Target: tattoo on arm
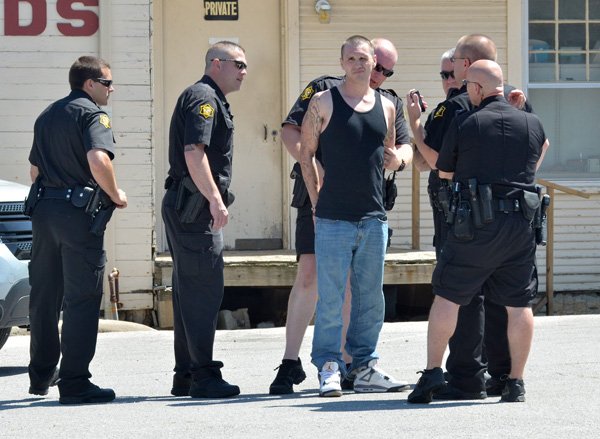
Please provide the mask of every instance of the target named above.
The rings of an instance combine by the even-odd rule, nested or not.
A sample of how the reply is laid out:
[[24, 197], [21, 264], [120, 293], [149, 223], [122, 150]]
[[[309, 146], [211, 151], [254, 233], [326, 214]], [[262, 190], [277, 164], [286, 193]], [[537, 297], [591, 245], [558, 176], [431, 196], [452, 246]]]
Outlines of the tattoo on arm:
[[384, 139], [384, 145], [388, 146], [395, 147], [395, 121], [393, 117], [388, 117], [388, 124], [387, 131], [386, 135]]
[[318, 140], [321, 133], [322, 119], [319, 113], [319, 106], [320, 96], [314, 96], [310, 103], [309, 116], [311, 118], [312, 128], [313, 128], [312, 132], [312, 136], [318, 144]]

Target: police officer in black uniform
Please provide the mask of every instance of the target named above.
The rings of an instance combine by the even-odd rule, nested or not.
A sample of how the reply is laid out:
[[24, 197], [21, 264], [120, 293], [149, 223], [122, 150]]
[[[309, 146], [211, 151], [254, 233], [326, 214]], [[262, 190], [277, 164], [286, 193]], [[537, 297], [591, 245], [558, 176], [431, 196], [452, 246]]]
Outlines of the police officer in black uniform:
[[[471, 101], [478, 109], [458, 115], [449, 128], [437, 161], [440, 177], [453, 179], [453, 211], [455, 215], [433, 276], [435, 300], [431, 310], [428, 333], [428, 364], [408, 401], [414, 403], [427, 403], [431, 401], [432, 393], [444, 387], [444, 376], [440, 366], [447, 343], [455, 328], [460, 305], [466, 305], [483, 289], [487, 296], [505, 307], [508, 313], [508, 335], [511, 357], [511, 366], [502, 395], [502, 402], [522, 402], [525, 398], [523, 374], [533, 334], [533, 314], [529, 306], [537, 291], [537, 274], [535, 258], [536, 244], [532, 220], [541, 202], [535, 188], [535, 173], [541, 162], [548, 144], [541, 122], [536, 116], [513, 108], [504, 98], [502, 70], [494, 61], [480, 60], [471, 65], [464, 81]], [[481, 196], [475, 202], [472, 198], [469, 184], [475, 184]]]
[[[435, 399], [482, 399], [488, 395], [499, 395], [504, 385], [499, 378], [510, 372], [510, 356], [504, 328], [506, 324], [506, 310], [489, 298], [484, 309], [483, 302], [483, 293], [473, 298], [472, 302], [460, 307], [459, 320], [455, 333], [450, 342], [450, 353], [447, 360], [448, 386], [434, 395]], [[449, 207], [447, 201], [444, 209], [444, 198], [448, 197], [450, 187], [439, 178], [435, 164], [447, 131], [457, 114], [473, 109], [465, 87], [463, 84], [459, 89], [451, 89], [446, 100], [438, 105], [435, 110], [431, 112], [424, 129], [420, 125], [420, 114], [415, 96], [409, 93], [407, 97], [409, 118], [418, 151], [430, 166], [428, 189], [433, 210], [434, 228], [434, 245], [438, 259], [448, 232], [445, 212]], [[458, 42], [453, 56], [455, 80], [459, 83], [464, 79], [468, 65], [481, 59], [496, 60], [496, 45], [486, 36], [474, 34], [462, 37]], [[531, 113], [531, 107], [525, 100], [523, 93], [506, 84], [504, 89], [505, 97], [515, 106]], [[486, 366], [492, 377], [486, 382], [485, 372]]]
[[[293, 393], [293, 384], [300, 384], [306, 376], [298, 356], [302, 340], [309, 322], [313, 316], [317, 300], [314, 226], [310, 203], [298, 161], [294, 166], [292, 173], [295, 179], [292, 206], [297, 209], [295, 245], [298, 261], [298, 270], [288, 304], [286, 328], [286, 345], [283, 359], [276, 377], [270, 387], [270, 394], [286, 394]], [[404, 114], [402, 101], [393, 90], [381, 89], [383, 82], [394, 74], [393, 70], [398, 58], [396, 49], [391, 41], [380, 38], [372, 40], [377, 58], [377, 63], [371, 75], [370, 86], [394, 103], [396, 112], [395, 128], [396, 132], [395, 151], [385, 150], [384, 162], [386, 169], [401, 171], [412, 161], [412, 151], [408, 129]], [[300, 129], [310, 101], [314, 94], [340, 85], [344, 80], [344, 76], [330, 76], [326, 75], [315, 79], [308, 84], [296, 101], [282, 125], [282, 139], [289, 153], [295, 160], [299, 161]], [[345, 300], [343, 316], [345, 325], [349, 319], [350, 309], [349, 300]], [[343, 379], [342, 386], [351, 390], [352, 383]], [[320, 166], [320, 150], [317, 150], [316, 160]], [[350, 362], [350, 357], [344, 352], [345, 361]]]
[[171, 122], [169, 141], [169, 156], [170, 168], [165, 186], [167, 191], [163, 200], [162, 213], [174, 266], [173, 277], [174, 341], [175, 361], [172, 395], [177, 396], [205, 397], [209, 398], [234, 396], [240, 393], [239, 387], [226, 382], [221, 375], [222, 362], [213, 360], [213, 347], [218, 313], [224, 293], [222, 228], [228, 223], [228, 207], [234, 199], [228, 189], [231, 179], [233, 147], [233, 118], [225, 95], [240, 89], [247, 67], [244, 48], [232, 42], [222, 41], [210, 46], [205, 58], [205, 74], [198, 82], [185, 89], [177, 101]]
[[[33, 144], [29, 157], [34, 188], [27, 202], [35, 205], [32, 212], [33, 234], [32, 258], [30, 264], [30, 324], [31, 334], [29, 374], [30, 380], [29, 394], [45, 395], [57, 379], [61, 404], [99, 403], [112, 401], [116, 396], [112, 389], [102, 389], [90, 382], [89, 364], [94, 356], [97, 337], [99, 311], [102, 295], [102, 281], [106, 259], [103, 247], [103, 232], [92, 233], [90, 229], [93, 224], [92, 216], [85, 210], [94, 188], [99, 186], [118, 208], [124, 208], [127, 204], [126, 194], [117, 186], [111, 161], [114, 157], [114, 140], [109, 117], [98, 105], [107, 105], [110, 94], [114, 91], [110, 66], [104, 60], [90, 56], [82, 56], [72, 65], [69, 72], [71, 94], [51, 105], [36, 119]], [[58, 322], [61, 307], [63, 312], [62, 336], [59, 341]], [[61, 354], [60, 372], [56, 369]]]

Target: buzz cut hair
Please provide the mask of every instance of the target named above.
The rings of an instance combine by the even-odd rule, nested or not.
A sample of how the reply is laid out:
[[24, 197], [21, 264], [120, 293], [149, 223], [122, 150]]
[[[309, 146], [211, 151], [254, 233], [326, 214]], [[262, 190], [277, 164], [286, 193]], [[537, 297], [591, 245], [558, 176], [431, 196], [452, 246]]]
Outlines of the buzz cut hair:
[[471, 35], [466, 35], [460, 38], [456, 46], [456, 50], [460, 53], [462, 57], [468, 58], [471, 63], [480, 60], [485, 60], [496, 61], [497, 55], [496, 46], [492, 39], [485, 35], [481, 34], [469, 34]]
[[238, 44], [231, 41], [224, 40], [216, 43], [210, 46], [207, 52], [205, 57], [205, 61], [206, 69], [210, 66], [212, 59], [224, 59], [230, 56], [233, 52], [240, 51], [245, 54], [245, 49]]
[[341, 58], [343, 59], [344, 54], [344, 50], [348, 47], [356, 47], [360, 45], [365, 45], [369, 47], [370, 55], [374, 56], [375, 51], [374, 46], [371, 41], [367, 38], [361, 35], [353, 35], [345, 40], [341, 47]]

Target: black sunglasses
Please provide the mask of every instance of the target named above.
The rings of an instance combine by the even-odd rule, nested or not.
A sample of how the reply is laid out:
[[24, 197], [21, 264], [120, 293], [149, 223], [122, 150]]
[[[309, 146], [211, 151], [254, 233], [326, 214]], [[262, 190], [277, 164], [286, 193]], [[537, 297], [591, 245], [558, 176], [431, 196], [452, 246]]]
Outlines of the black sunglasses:
[[393, 70], [389, 70], [383, 67], [381, 64], [377, 63], [374, 68], [374, 70], [380, 73], [381, 73], [387, 78], [391, 77], [394, 73], [394, 71]]
[[93, 81], [99, 83], [108, 88], [110, 88], [113, 82], [114, 81], [102, 78], [94, 78]]
[[245, 62], [233, 59], [223, 59], [215, 58], [212, 60], [216, 59], [220, 61], [227, 62], [234, 62], [238, 70], [247, 69], [248, 66], [247, 65]]
[[452, 78], [454, 78], [454, 72], [452, 71], [440, 71], [440, 75], [442, 79], [447, 80], [451, 77]]

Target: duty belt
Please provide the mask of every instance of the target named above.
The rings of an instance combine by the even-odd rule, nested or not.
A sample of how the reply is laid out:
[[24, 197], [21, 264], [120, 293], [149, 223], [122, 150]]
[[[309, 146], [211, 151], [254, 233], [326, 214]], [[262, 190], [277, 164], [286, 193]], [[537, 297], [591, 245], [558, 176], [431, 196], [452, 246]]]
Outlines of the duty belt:
[[64, 188], [44, 187], [41, 194], [38, 198], [43, 199], [61, 199], [66, 201], [70, 201], [73, 190], [72, 188]]
[[493, 200], [495, 211], [507, 213], [516, 212], [521, 212], [521, 207], [519, 199], [495, 199]]

